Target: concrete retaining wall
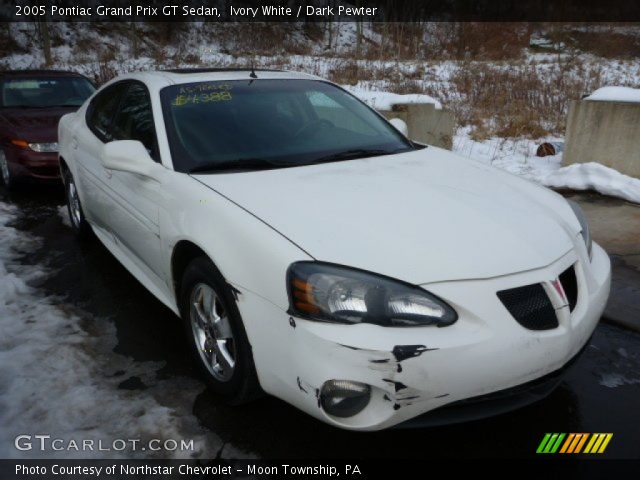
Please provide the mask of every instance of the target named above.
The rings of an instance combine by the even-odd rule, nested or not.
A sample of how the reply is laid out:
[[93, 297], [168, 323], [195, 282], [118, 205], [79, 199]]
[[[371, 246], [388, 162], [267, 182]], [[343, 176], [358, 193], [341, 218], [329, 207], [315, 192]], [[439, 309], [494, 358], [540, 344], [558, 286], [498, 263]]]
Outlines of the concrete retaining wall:
[[402, 119], [407, 125], [409, 138], [418, 142], [424, 143], [448, 149], [452, 149], [452, 141], [455, 125], [455, 120], [454, 115], [450, 111], [442, 109], [437, 110], [433, 104], [402, 104], [398, 105], [394, 105], [392, 110], [379, 110], [387, 119], [398, 118]]
[[571, 103], [567, 125], [565, 150], [562, 161], [566, 165], [577, 163], [597, 162], [615, 169], [624, 174], [635, 177], [640, 179], [640, 103], [610, 102], [582, 100]]

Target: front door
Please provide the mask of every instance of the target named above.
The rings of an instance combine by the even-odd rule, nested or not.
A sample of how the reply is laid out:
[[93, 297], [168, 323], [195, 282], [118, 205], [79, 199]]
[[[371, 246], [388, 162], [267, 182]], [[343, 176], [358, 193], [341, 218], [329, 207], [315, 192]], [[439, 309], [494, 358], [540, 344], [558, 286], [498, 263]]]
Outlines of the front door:
[[[109, 224], [117, 244], [126, 254], [130, 254], [139, 267], [159, 285], [163, 285], [161, 269], [160, 252], [159, 217], [162, 200], [161, 195], [161, 185], [159, 181], [128, 172], [105, 170], [108, 199], [107, 211]], [[145, 85], [136, 81], [130, 81], [112, 121], [112, 132], [113, 140], [136, 140], [141, 142], [148, 151], [152, 161], [159, 162], [154, 120], [149, 93]]]

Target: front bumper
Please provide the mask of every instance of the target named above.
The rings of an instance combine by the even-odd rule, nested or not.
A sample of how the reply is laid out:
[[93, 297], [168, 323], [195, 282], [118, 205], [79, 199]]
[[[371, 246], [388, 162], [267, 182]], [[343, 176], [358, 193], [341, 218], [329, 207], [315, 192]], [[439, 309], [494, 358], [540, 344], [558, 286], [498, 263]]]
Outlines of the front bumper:
[[588, 345], [588, 342], [575, 356], [559, 369], [541, 377], [520, 385], [490, 393], [457, 401], [429, 411], [424, 414], [408, 420], [395, 427], [401, 428], [416, 428], [448, 425], [481, 419], [509, 412], [529, 405], [545, 398], [560, 384], [566, 373], [577, 361]]
[[60, 178], [58, 153], [54, 152], [43, 153], [37, 152], [31, 150], [12, 147], [5, 148], [5, 153], [11, 173], [15, 178], [26, 179], [32, 179], [42, 181], [49, 181], [56, 180]]
[[[563, 368], [586, 345], [598, 322], [609, 295], [611, 270], [609, 258], [602, 248], [593, 244], [593, 259], [589, 262], [583, 243], [576, 242], [576, 248], [545, 268], [489, 279], [435, 283], [423, 286], [453, 306], [459, 314], [458, 322], [448, 327], [388, 328], [368, 324], [354, 325], [336, 325], [293, 318], [261, 297], [245, 291], [239, 297], [239, 305], [252, 347], [259, 380], [265, 391], [290, 403], [321, 420], [339, 427], [356, 430], [378, 430], [398, 424], [449, 404], [502, 391], [542, 378]], [[509, 313], [497, 297], [496, 292], [513, 287], [535, 283], [549, 284], [571, 265], [575, 266], [579, 290], [577, 305], [570, 314], [568, 306], [557, 307], [559, 326], [551, 330], [534, 331], [521, 326]], [[320, 406], [319, 393], [323, 383], [331, 379], [350, 380], [369, 384], [372, 389], [371, 400], [363, 411], [349, 418], [338, 418], [328, 415]]]

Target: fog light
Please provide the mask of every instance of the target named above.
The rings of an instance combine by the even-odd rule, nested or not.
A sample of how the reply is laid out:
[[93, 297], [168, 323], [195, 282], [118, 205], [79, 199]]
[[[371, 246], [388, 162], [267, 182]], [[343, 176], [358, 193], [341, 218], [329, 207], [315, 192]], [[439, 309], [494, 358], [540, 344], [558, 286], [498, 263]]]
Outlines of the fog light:
[[321, 405], [325, 412], [333, 416], [343, 418], [350, 417], [362, 411], [368, 405], [371, 394], [371, 389], [369, 385], [358, 382], [343, 380], [329, 380], [323, 384], [320, 394], [320, 399]]

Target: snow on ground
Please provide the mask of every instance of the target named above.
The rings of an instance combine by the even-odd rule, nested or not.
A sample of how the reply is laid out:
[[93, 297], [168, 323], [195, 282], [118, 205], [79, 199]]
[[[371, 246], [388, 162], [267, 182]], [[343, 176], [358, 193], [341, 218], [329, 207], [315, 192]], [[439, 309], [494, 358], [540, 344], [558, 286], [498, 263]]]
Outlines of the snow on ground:
[[432, 97], [425, 94], [397, 94], [389, 92], [373, 91], [347, 85], [342, 85], [345, 89], [357, 97], [371, 107], [380, 110], [391, 110], [393, 105], [402, 104], [434, 104], [436, 109], [442, 109], [441, 103]]
[[597, 101], [608, 101], [631, 102], [640, 102], [640, 89], [636, 89], [628, 87], [614, 86], [606, 86], [598, 89], [586, 98], [584, 100]]
[[[459, 128], [454, 136], [453, 143], [453, 151], [463, 156], [471, 158], [537, 182], [542, 177], [559, 169], [561, 165], [561, 155], [539, 157], [535, 155], [537, 147], [543, 140], [513, 139], [494, 137], [484, 141], [476, 141], [470, 138], [470, 128]], [[544, 140], [552, 142], [563, 141], [557, 137]]]
[[589, 163], [568, 165], [540, 178], [540, 182], [547, 186], [557, 188], [567, 188], [577, 190], [594, 190], [602, 194], [617, 197], [631, 202], [640, 204], [640, 180], [625, 175], [613, 169], [597, 163]]
[[[0, 458], [68, 457], [109, 458], [173, 457], [184, 458], [195, 456], [213, 459], [225, 444], [216, 436], [200, 427], [191, 410], [194, 398], [203, 388], [202, 383], [187, 378], [157, 379], [155, 373], [162, 366], [161, 362], [138, 362], [113, 352], [117, 340], [113, 324], [106, 319], [92, 318], [55, 298], [46, 296], [31, 285], [47, 274], [41, 267], [21, 264], [22, 257], [38, 248], [39, 240], [8, 225], [18, 216], [18, 209], [0, 201], [0, 426]], [[15, 436], [22, 435], [48, 434], [63, 441], [62, 446], [73, 440], [79, 443], [85, 439], [94, 440], [95, 451], [18, 451], [14, 446]], [[140, 439], [140, 446], [152, 439], [193, 442], [193, 450], [131, 451], [131, 444], [127, 442], [125, 450], [97, 451], [98, 442], [102, 441], [104, 447], [120, 449], [122, 444], [112, 443], [117, 439]], [[148, 387], [144, 390], [122, 390], [117, 387], [127, 377], [120, 375], [118, 371], [141, 378]]]
[[62, 222], [65, 226], [71, 227], [71, 220], [69, 216], [69, 212], [67, 206], [63, 205], [58, 207], [58, 214]]
[[640, 383], [640, 379], [629, 378], [623, 375], [615, 373], [606, 373], [601, 375], [600, 382], [599, 380], [600, 385], [610, 388], [615, 388], [624, 385], [631, 385]]
[[558, 138], [553, 138], [537, 140], [494, 138], [484, 141], [475, 141], [470, 138], [470, 128], [460, 128], [453, 139], [453, 150], [460, 155], [480, 161], [549, 187], [579, 190], [594, 190], [602, 194], [617, 197], [640, 205], [640, 180], [622, 174], [612, 169], [596, 163], [576, 164], [562, 167], [562, 153], [553, 156], [537, 157], [536, 152], [538, 146], [545, 141], [554, 142], [563, 141]]

